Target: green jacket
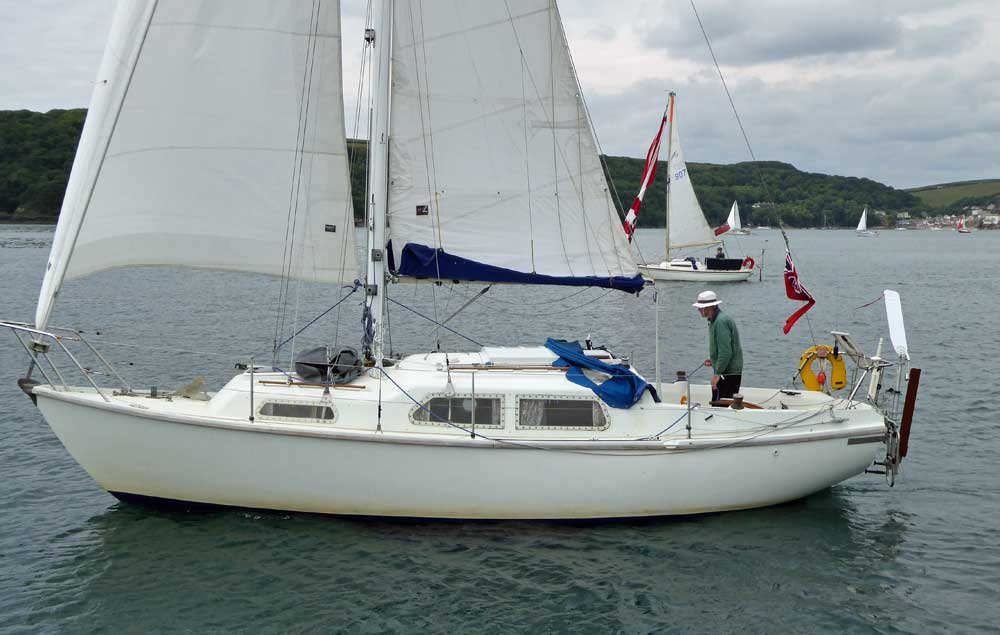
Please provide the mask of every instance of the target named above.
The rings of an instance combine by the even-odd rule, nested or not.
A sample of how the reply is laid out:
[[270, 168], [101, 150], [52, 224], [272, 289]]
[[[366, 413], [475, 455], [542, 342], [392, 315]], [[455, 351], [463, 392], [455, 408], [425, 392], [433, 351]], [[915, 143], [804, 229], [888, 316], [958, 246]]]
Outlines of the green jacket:
[[734, 321], [727, 314], [718, 309], [715, 316], [709, 324], [709, 339], [710, 355], [715, 375], [742, 375], [743, 359], [738, 330]]

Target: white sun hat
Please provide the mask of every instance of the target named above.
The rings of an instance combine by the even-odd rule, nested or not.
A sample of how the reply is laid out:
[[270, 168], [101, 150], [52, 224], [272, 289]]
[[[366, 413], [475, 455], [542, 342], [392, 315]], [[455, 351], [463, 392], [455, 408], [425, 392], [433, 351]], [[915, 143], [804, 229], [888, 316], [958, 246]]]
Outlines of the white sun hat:
[[715, 292], [711, 291], [703, 291], [698, 295], [697, 300], [692, 306], [696, 308], [705, 308], [721, 304], [721, 300], [718, 300]]

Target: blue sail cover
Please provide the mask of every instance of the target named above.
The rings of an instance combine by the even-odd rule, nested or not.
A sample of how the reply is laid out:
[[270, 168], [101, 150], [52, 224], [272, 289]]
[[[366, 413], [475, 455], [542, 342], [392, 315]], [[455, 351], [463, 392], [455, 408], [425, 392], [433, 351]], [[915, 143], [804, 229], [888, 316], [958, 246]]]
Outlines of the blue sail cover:
[[635, 293], [641, 291], [645, 282], [639, 274], [633, 277], [565, 276], [553, 276], [522, 272], [486, 264], [450, 254], [441, 249], [436, 250], [428, 246], [408, 242], [402, 249], [400, 266], [393, 272], [398, 275], [419, 278], [477, 282], [517, 283], [524, 284], [605, 287]]
[[[545, 344], [546, 348], [557, 354], [560, 359], [553, 365], [569, 368], [566, 375], [571, 382], [589, 388], [608, 405], [617, 408], [629, 408], [639, 400], [647, 388], [652, 389], [644, 380], [631, 370], [622, 366], [609, 364], [587, 356], [578, 342], [571, 342], [548, 338]], [[599, 385], [587, 377], [583, 372], [584, 367], [609, 375], [608, 379]]]

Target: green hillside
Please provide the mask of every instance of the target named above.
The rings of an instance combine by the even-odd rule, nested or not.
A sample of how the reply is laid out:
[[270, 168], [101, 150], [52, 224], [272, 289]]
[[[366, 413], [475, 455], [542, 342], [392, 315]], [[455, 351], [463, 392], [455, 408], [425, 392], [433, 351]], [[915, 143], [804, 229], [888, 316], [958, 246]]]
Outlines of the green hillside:
[[69, 110], [52, 110], [46, 113], [26, 111], [0, 111], [0, 220], [6, 215], [11, 220], [54, 220], [60, 208], [73, 158], [86, 114], [84, 109]]
[[[786, 163], [776, 162], [745, 163], [726, 165], [691, 163], [687, 165], [698, 197], [710, 223], [714, 225], [723, 223], [734, 200], [738, 200], [744, 222], [777, 225], [779, 217], [788, 226], [817, 226], [826, 223], [833, 226], [853, 227], [859, 212], [863, 207], [886, 212], [891, 222], [893, 213], [904, 211], [919, 213], [930, 208], [913, 194], [862, 178], [833, 176], [803, 172]], [[0, 111], [0, 221], [54, 221], [57, 217], [86, 111], [77, 109], [38, 113], [27, 111]], [[644, 160], [625, 157], [605, 157], [608, 173], [620, 199], [620, 206], [628, 207], [638, 189]], [[645, 227], [664, 226], [663, 209], [666, 165], [660, 162], [657, 179], [647, 193], [638, 225]], [[366, 162], [366, 142], [353, 140], [348, 143], [352, 158], [352, 183], [356, 218], [362, 217]], [[754, 208], [754, 203], [767, 202]]]
[[958, 207], [993, 202], [1000, 194], [1000, 179], [967, 181], [932, 185], [906, 190], [919, 198], [930, 207], [942, 210], [954, 209]]
[[[746, 162], [727, 165], [688, 163], [690, 177], [701, 205], [711, 225], [717, 225], [724, 221], [734, 200], [738, 201], [744, 223], [776, 225], [779, 217], [784, 224], [795, 227], [821, 226], [824, 220], [830, 226], [853, 227], [861, 210], [865, 207], [885, 212], [891, 217], [901, 210], [921, 214], [926, 206], [913, 195], [865, 178], [833, 176], [799, 171], [790, 164], [770, 161]], [[621, 157], [607, 157], [607, 164], [615, 186], [627, 207], [638, 188], [643, 166], [643, 160]], [[640, 216], [640, 226], [663, 226], [666, 164], [660, 161], [657, 171], [658, 178], [645, 196], [645, 210]], [[755, 208], [751, 205], [759, 202], [774, 203]]]

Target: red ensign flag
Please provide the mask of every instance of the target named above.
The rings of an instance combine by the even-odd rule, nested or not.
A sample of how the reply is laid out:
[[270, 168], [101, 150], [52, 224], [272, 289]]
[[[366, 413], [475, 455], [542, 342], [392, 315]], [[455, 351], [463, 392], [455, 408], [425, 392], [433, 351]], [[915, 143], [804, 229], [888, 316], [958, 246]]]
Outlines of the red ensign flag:
[[793, 262], [790, 252], [786, 248], [786, 258], [784, 272], [784, 278], [787, 297], [794, 300], [803, 301], [808, 303], [801, 307], [787, 319], [783, 329], [784, 334], [787, 334], [794, 325], [807, 311], [813, 307], [816, 302], [814, 298], [801, 284], [799, 280], [797, 271]]
[[639, 191], [625, 218], [624, 229], [630, 242], [633, 236], [642, 200], [647, 189], [652, 183], [655, 176], [662, 133], [667, 120], [666, 113], [661, 122], [659, 129], [648, 150]]

